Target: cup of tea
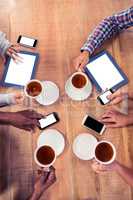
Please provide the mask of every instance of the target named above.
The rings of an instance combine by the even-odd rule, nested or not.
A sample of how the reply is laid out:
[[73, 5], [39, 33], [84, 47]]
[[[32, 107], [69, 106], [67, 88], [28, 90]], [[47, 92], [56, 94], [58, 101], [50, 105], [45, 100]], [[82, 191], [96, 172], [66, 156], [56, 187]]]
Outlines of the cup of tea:
[[43, 86], [41, 82], [41, 81], [34, 79], [33, 79], [29, 81], [26, 85], [24, 89], [24, 91], [25, 95], [31, 98], [35, 98], [39, 96], [39, 94], [40, 96], [43, 90]]
[[80, 71], [73, 73], [69, 79], [67, 81], [65, 87], [66, 92], [70, 98], [71, 97], [74, 100], [84, 100], [86, 99], [90, 96], [92, 89], [91, 81], [90, 83], [88, 76], [83, 72]]
[[105, 140], [98, 142], [95, 147], [95, 154], [94, 156], [96, 161], [102, 164], [107, 165], [105, 164], [110, 164], [115, 160], [116, 156], [116, 150], [114, 146], [111, 142], [107, 141], [103, 141]]
[[34, 159], [37, 165], [41, 167], [49, 169], [48, 168], [53, 165], [56, 159], [56, 154], [54, 150], [51, 146], [47, 145], [43, 145], [38, 147], [37, 147], [34, 153]]
[[78, 90], [80, 90], [84, 88], [85, 88], [85, 87], [88, 83], [88, 78], [86, 74], [82, 72], [75, 72], [71, 77], [71, 83], [74, 88]]

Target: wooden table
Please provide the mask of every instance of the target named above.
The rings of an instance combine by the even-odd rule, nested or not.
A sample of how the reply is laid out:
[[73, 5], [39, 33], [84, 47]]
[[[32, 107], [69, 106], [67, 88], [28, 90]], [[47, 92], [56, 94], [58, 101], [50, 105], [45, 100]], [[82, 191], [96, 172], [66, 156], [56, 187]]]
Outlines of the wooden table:
[[[40, 80], [50, 80], [56, 83], [60, 89], [60, 98], [58, 102], [48, 107], [38, 106], [34, 109], [39, 112], [47, 114], [53, 111], [58, 111], [61, 121], [53, 127], [64, 133], [68, 141], [65, 151], [57, 160], [55, 164], [57, 177], [57, 182], [42, 196], [41, 200], [82, 200], [86, 198], [93, 200], [133, 200], [133, 190], [114, 172], [110, 172], [103, 175], [99, 175], [94, 173], [91, 168], [91, 161], [87, 162], [77, 159], [72, 152], [72, 144], [75, 137], [80, 133], [86, 132], [91, 133], [96, 136], [94, 132], [88, 131], [81, 126], [81, 121], [84, 115], [89, 112], [97, 117], [104, 112], [105, 107], [100, 106], [96, 101], [97, 94], [94, 90], [92, 97], [86, 101], [82, 102], [74, 102], [68, 98], [64, 91], [65, 83], [68, 77], [73, 71], [71, 60], [78, 55], [81, 47], [88, 35], [98, 23], [101, 19], [118, 11], [126, 8], [132, 5], [132, 0], [121, 1], [105, 0], [97, 0], [93, 1], [85, 0], [26, 0], [21, 1], [9, 0], [0, 0], [0, 6], [1, 10], [0, 15], [0, 30], [6, 32], [9, 39], [15, 43], [19, 34], [24, 34], [38, 38], [39, 42], [36, 50], [40, 53], [41, 59], [36, 74], [36, 78]], [[33, 134], [12, 127], [0, 126], [0, 200], [22, 200], [26, 199], [33, 189], [34, 179], [35, 181], [37, 167], [33, 159], [33, 153], [36, 147], [36, 142], [40, 133], [39, 129]], [[124, 71], [128, 76], [130, 81], [129, 88], [133, 85], [133, 58], [132, 54], [133, 44], [133, 29], [129, 29], [124, 32], [118, 37], [102, 46], [107, 49], [115, 58]], [[120, 129], [108, 129], [104, 135], [98, 139], [106, 139], [112, 142], [116, 146], [117, 152], [117, 159], [132, 168], [133, 162], [132, 156], [133, 154], [132, 142], [133, 140], [132, 127]], [[28, 108], [28, 105], [19, 106], [15, 105], [10, 107], [1, 108], [2, 111], [16, 111]], [[7, 89], [1, 88], [1, 92], [9, 92], [14, 89]], [[0, 75], [3, 71], [3, 65], [1, 60], [1, 64]]]

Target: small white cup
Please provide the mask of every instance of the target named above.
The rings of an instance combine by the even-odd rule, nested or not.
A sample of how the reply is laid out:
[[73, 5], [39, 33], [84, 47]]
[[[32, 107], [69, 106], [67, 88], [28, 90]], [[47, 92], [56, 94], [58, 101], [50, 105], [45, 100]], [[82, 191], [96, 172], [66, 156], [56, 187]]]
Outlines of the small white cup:
[[[42, 82], [36, 79], [33, 79], [31, 80], [25, 85], [24, 90], [25, 95], [30, 98], [34, 99], [41, 95], [43, 91], [44, 87], [43, 89], [43, 85]], [[40, 93], [38, 95], [34, 96], [29, 95], [27, 91], [27, 88], [30, 83], [31, 85], [33, 81], [33, 84], [35, 82], [39, 83], [39, 84], [41, 87], [42, 88]]]
[[[87, 86], [88, 86], [89, 81], [87, 75], [85, 73], [81, 72], [75, 72], [75, 74], [74, 72], [70, 78], [71, 88], [76, 91], [85, 91]], [[73, 82], [73, 78], [77, 76], [78, 75], [79, 75], [83, 76], [86, 82], [85, 83], [83, 86], [84, 87], [79, 87], [79, 88], [75, 86], [74, 86]]]
[[[35, 151], [34, 154], [34, 159], [37, 165], [43, 168], [47, 169], [51, 166], [53, 165], [56, 160], [56, 154], [54, 149], [49, 145], [41, 145], [43, 146], [38, 146]], [[52, 158], [51, 159], [51, 163], [49, 160], [49, 162], [44, 164], [44, 163], [41, 162], [42, 156], [43, 157], [50, 156], [50, 150], [51, 152], [51, 157], [54, 157]], [[39, 158], [39, 154], [41, 157], [41, 158]]]
[[[116, 156], [116, 150], [114, 146], [111, 142], [105, 140], [101, 140], [103, 141], [98, 142], [95, 147], [95, 153], [94, 157], [96, 161], [102, 164], [106, 165], [110, 164], [115, 160]], [[100, 159], [98, 155], [95, 154], [98, 154], [97, 152], [99, 147], [99, 153], [100, 155], [100, 151], [101, 151], [101, 155], [103, 156], [107, 156], [106, 155], [105, 153], [102, 155], [103, 150], [104, 152], [108, 152], [107, 151], [107, 145], [109, 145], [110, 150], [112, 151], [112, 155], [110, 159], [106, 161], [103, 161], [103, 159]], [[104, 145], [105, 142], [106, 146], [106, 147], [102, 146], [102, 143]], [[101, 150], [100, 149], [101, 147]]]

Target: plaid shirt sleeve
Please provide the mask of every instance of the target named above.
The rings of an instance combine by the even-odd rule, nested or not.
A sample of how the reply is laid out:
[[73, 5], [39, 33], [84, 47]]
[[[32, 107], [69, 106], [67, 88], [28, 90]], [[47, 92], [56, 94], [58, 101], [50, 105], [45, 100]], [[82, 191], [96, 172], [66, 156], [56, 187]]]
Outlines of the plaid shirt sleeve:
[[90, 34], [86, 42], [81, 49], [81, 51], [85, 51], [83, 50], [89, 51], [90, 55], [99, 47], [103, 44], [103, 42], [110, 38], [114, 36], [123, 30], [124, 30], [132, 26], [133, 26], [133, 7], [130, 7], [130, 8], [121, 12], [110, 17], [105, 18], [94, 30], [91, 35]]

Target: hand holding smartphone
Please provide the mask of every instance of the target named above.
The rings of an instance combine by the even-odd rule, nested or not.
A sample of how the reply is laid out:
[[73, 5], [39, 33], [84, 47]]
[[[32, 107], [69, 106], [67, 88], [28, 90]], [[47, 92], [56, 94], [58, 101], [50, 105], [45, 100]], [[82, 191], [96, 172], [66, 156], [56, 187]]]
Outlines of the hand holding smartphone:
[[59, 122], [59, 118], [57, 113], [56, 112], [52, 112], [54, 113], [51, 113], [46, 116], [44, 116], [46, 117], [39, 120], [40, 126], [38, 127], [42, 130], [50, 126], [51, 125], [55, 124], [55, 123]]
[[102, 135], [105, 130], [106, 126], [104, 124], [97, 120], [93, 118], [88, 115], [86, 115], [83, 119], [82, 124], [84, 127], [89, 128], [95, 131], [99, 134]]
[[112, 94], [114, 91], [111, 89], [110, 89], [106, 91], [99, 96], [97, 98], [99, 102], [103, 105], [104, 105], [110, 102], [110, 99], [109, 101], [108, 96]]

